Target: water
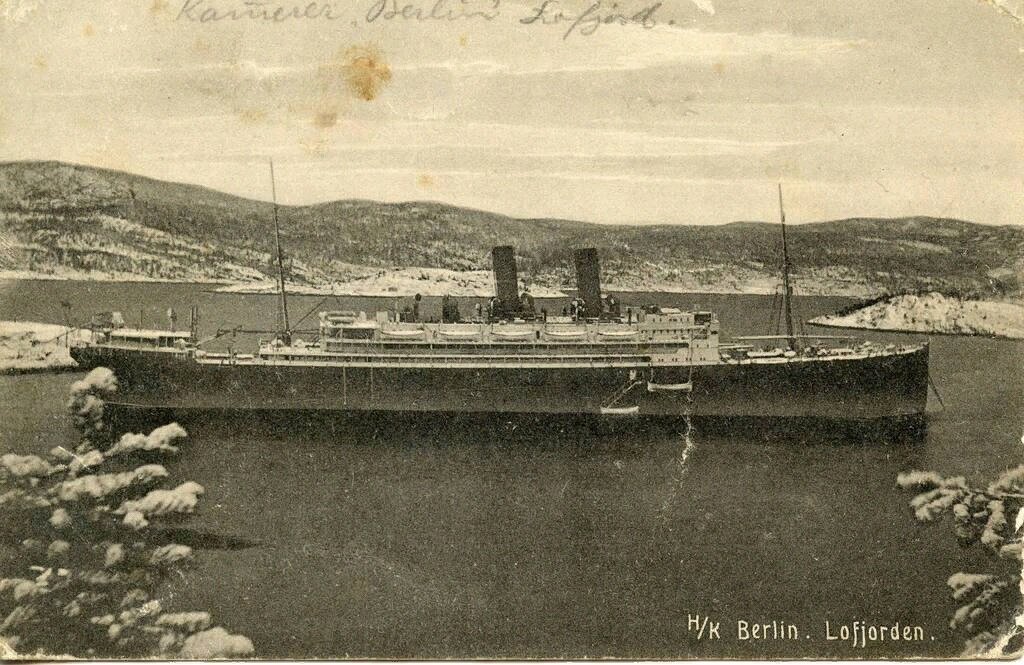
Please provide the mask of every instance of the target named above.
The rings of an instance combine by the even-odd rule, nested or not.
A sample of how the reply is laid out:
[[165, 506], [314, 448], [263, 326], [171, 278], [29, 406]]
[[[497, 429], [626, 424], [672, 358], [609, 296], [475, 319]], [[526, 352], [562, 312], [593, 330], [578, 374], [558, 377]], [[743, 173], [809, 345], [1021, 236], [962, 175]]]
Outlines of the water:
[[[946, 409], [933, 400], [926, 434], [919, 437], [868, 436], [864, 441], [820, 431], [711, 432], [682, 423], [598, 427], [575, 421], [546, 423], [470, 418], [368, 419], [303, 417], [286, 423], [252, 415], [185, 423], [192, 441], [169, 467], [175, 478], [196, 480], [208, 489], [192, 525], [202, 533], [248, 541], [252, 547], [202, 549], [193, 569], [166, 589], [173, 608], [210, 610], [218, 623], [251, 637], [262, 657], [766, 657], [831, 656], [835, 657], [950, 656], [960, 652], [961, 638], [947, 629], [953, 607], [944, 580], [956, 570], [985, 571], [992, 563], [981, 550], [959, 548], [948, 524], [919, 525], [907, 505], [911, 495], [894, 487], [897, 472], [923, 468], [983, 481], [1021, 460], [1024, 343], [934, 336], [930, 367]], [[196, 285], [0, 282], [0, 318], [61, 322], [60, 300], [73, 302], [73, 317], [112, 308], [160, 326], [169, 305], [183, 316], [194, 301], [201, 305], [203, 335], [221, 326], [274, 327], [274, 297], [208, 294]], [[74, 374], [0, 377], [0, 450], [39, 451], [74, 440], [61, 407]], [[667, 303], [717, 310], [726, 335], [765, 333], [771, 313], [771, 297], [683, 295], [660, 298]], [[927, 642], [877, 645], [860, 651], [825, 639], [824, 621], [921, 624]], [[795, 642], [742, 642], [735, 639], [736, 620], [795, 622], [803, 636]], [[687, 629], [687, 616], [698, 613], [723, 622], [723, 641], [698, 640]], [[805, 319], [849, 302], [841, 298], [800, 298], [796, 306]], [[390, 306], [386, 299], [346, 298], [326, 306], [368, 310]], [[317, 304], [319, 297], [291, 298], [293, 321]], [[871, 334], [872, 339], [906, 342], [921, 336]], [[440, 308], [437, 299], [426, 299], [427, 313]], [[634, 304], [656, 298], [627, 295]]]

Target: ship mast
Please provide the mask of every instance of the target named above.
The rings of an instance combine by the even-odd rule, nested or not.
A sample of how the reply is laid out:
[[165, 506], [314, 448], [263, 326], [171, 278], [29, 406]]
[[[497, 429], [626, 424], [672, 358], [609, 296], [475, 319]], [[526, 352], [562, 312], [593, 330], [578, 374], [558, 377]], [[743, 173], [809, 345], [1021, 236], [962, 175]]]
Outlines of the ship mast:
[[290, 330], [282, 253], [279, 223], [278, 208], [276, 197], [276, 188], [274, 174], [273, 162], [271, 158], [269, 161], [272, 192], [273, 212], [276, 246], [276, 260], [278, 269], [278, 273], [280, 293], [280, 306], [283, 323], [283, 332], [286, 343], [290, 344]]
[[792, 296], [792, 288], [790, 284], [790, 265], [788, 251], [781, 182], [778, 186], [779, 210], [782, 232], [783, 266], [783, 306], [786, 328], [786, 336], [790, 350], [795, 350], [796, 346], [793, 323], [791, 302]]

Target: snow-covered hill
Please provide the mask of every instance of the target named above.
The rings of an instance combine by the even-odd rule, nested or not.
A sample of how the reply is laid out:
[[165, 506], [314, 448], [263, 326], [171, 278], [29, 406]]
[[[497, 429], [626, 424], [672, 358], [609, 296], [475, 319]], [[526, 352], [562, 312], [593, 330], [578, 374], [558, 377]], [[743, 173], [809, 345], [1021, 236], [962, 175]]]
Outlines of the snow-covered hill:
[[[522, 219], [435, 202], [385, 203], [358, 199], [279, 208], [279, 216], [289, 282], [318, 290], [327, 285], [347, 285], [343, 292], [403, 293], [420, 285], [400, 277], [401, 271], [410, 271], [411, 281], [445, 282], [414, 277], [418, 270], [448, 271], [455, 286], [476, 283], [475, 271], [487, 271], [493, 245], [514, 245], [522, 278], [533, 286], [554, 289], [575, 283], [571, 249], [589, 245], [599, 250], [604, 283], [611, 290], [742, 293], [774, 291], [780, 281], [781, 237], [777, 223], [745, 222], [713, 226], [682, 226], [671, 219], [649, 226], [598, 224], [559, 219]], [[127, 173], [56, 162], [0, 162], [0, 276], [41, 275], [60, 278], [181, 280], [259, 283], [277, 278], [271, 204], [191, 185], [160, 181]], [[1024, 263], [1024, 227], [976, 224], [959, 220], [915, 217], [895, 219], [851, 219], [793, 225], [789, 238], [796, 293], [870, 296], [884, 293], [932, 290], [980, 294], [984, 299], [1019, 294]], [[373, 283], [381, 269], [392, 274], [394, 284]]]

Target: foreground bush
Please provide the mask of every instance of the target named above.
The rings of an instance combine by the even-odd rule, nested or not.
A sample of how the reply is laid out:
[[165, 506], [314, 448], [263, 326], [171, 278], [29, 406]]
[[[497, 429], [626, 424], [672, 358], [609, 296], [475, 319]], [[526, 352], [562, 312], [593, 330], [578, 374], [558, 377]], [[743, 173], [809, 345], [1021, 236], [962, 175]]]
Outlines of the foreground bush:
[[[1024, 523], [1024, 465], [1006, 471], [984, 489], [970, 487], [963, 477], [946, 478], [932, 472], [912, 472], [898, 475], [897, 482], [901, 487], [919, 492], [911, 502], [917, 519], [926, 522], [934, 520], [948, 512], [952, 512], [957, 538], [962, 546], [979, 544], [987, 549], [993, 556], [1020, 564], [1022, 560], [1021, 531]], [[1009, 564], [1001, 566], [994, 565], [998, 572], [969, 573], [959, 572], [947, 579], [956, 607], [949, 626], [965, 635], [964, 657], [1007, 655], [1020, 652], [1024, 646], [1024, 627], [1018, 619], [1024, 612], [1021, 593], [1021, 566]]]
[[208, 612], [165, 612], [159, 598], [160, 586], [193, 558], [192, 548], [162, 538], [160, 526], [177, 521], [195, 510], [204, 487], [191, 481], [170, 487], [170, 473], [156, 460], [176, 454], [188, 435], [177, 423], [162, 426], [147, 434], [125, 434], [115, 441], [104, 413], [104, 400], [117, 390], [117, 381], [111, 371], [100, 367], [72, 386], [68, 409], [82, 437], [74, 451], [58, 446], [45, 456], [6, 454], [0, 457], [0, 549], [0, 640], [24, 656], [44, 654], [97, 657], [234, 658], [253, 654], [252, 641], [213, 626]]

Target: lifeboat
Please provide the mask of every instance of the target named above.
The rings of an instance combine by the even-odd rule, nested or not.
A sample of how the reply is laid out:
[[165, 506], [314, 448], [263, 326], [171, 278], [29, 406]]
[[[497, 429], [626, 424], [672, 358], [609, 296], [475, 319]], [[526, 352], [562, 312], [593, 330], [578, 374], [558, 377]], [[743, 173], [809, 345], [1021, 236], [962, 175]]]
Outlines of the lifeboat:
[[491, 329], [491, 336], [500, 339], [514, 341], [519, 341], [535, 338], [535, 330], [501, 330]]
[[746, 357], [754, 359], [780, 358], [784, 356], [784, 349], [772, 349], [770, 350], [751, 350], [746, 352]]
[[619, 339], [635, 337], [640, 332], [636, 330], [614, 331], [610, 330], [608, 331], [598, 331], [598, 335], [602, 337]]
[[692, 381], [682, 383], [666, 384], [659, 384], [651, 382], [646, 383], [648, 392], [691, 392], [693, 387]]
[[437, 329], [436, 332], [438, 336], [450, 339], [461, 340], [479, 339], [480, 334], [479, 330], [453, 330]]
[[422, 338], [424, 334], [423, 330], [391, 329], [382, 329], [381, 334], [387, 337], [408, 339], [415, 338]]
[[566, 330], [562, 331], [545, 331], [544, 333], [545, 337], [552, 339], [558, 339], [575, 340], [584, 338], [587, 334], [587, 330]]
[[600, 407], [600, 412], [602, 415], [621, 416], [635, 416], [639, 414], [639, 406], [637, 405], [624, 407], [604, 406]]

